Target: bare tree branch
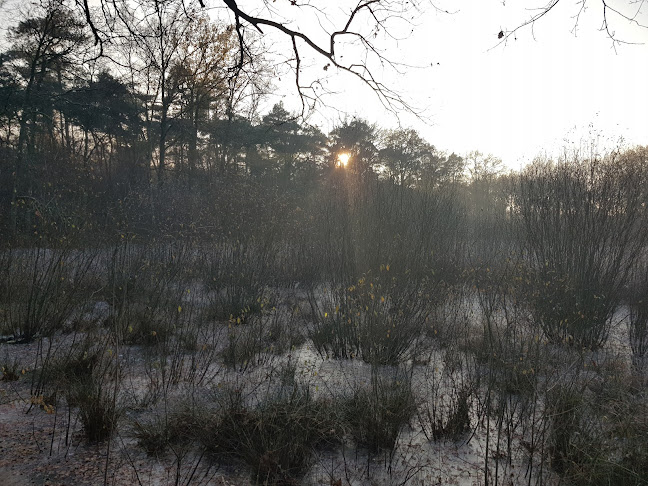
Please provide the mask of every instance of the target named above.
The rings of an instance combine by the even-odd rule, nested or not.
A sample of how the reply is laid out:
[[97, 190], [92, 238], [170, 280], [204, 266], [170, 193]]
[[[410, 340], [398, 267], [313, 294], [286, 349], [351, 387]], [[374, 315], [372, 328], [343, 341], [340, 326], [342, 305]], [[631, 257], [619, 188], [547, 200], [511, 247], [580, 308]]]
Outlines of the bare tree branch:
[[[362, 61], [342, 62], [342, 55], [337, 52], [340, 39], [346, 37], [355, 38], [367, 53], [371, 54], [380, 66], [391, 68], [398, 72], [398, 63], [391, 60], [378, 50], [375, 44], [361, 29], [360, 16], [366, 14], [373, 22], [372, 34], [381, 31], [388, 33], [386, 23], [389, 19], [396, 18], [407, 20], [405, 14], [412, 8], [416, 8], [419, 3], [400, 0], [360, 0], [346, 17], [343, 27], [328, 34], [327, 43], [317, 43], [312, 36], [292, 27], [288, 23], [248, 13], [240, 8], [235, 0], [222, 0], [225, 5], [234, 15], [241, 51], [245, 49], [246, 40], [243, 33], [243, 22], [263, 35], [268, 27], [288, 37], [291, 43], [296, 81], [296, 88], [300, 97], [303, 112], [309, 106], [313, 106], [319, 99], [314, 87], [322, 85], [314, 81], [308, 85], [301, 85], [302, 56], [300, 43], [327, 61], [326, 70], [331, 66], [351, 75], [372, 90], [385, 108], [394, 113], [404, 110], [419, 116], [416, 109], [408, 103], [400, 93], [378, 81], [366, 59]], [[312, 5], [290, 2], [296, 7]], [[319, 14], [326, 15], [322, 10], [316, 9]], [[314, 94], [309, 95], [307, 91]]]
[[[612, 30], [610, 23], [609, 13], [613, 13], [618, 19], [626, 21], [638, 27], [648, 29], [648, 24], [640, 22], [638, 19], [641, 14], [646, 0], [622, 0], [629, 5], [637, 5], [633, 11], [632, 15], [624, 13], [620, 8], [612, 6], [611, 0], [598, 0], [602, 9], [601, 18], [602, 23], [601, 28], [612, 41], [613, 45], [622, 44], [637, 44], [637, 43], [621, 39], [617, 36], [616, 31]], [[544, 6], [533, 9], [534, 13], [525, 21], [519, 24], [511, 30], [501, 30], [498, 35], [499, 41], [497, 45], [505, 44], [512, 37], [514, 38], [519, 31], [529, 27], [532, 31], [536, 23], [551, 12], [562, 0], [550, 0]], [[593, 0], [579, 0], [579, 9], [574, 18], [574, 26], [573, 31], [575, 34], [581, 17], [588, 5]]]
[[[295, 84], [304, 111], [322, 100], [322, 77], [306, 81], [304, 67], [308, 65], [307, 54], [312, 54], [325, 60], [324, 70], [334, 67], [340, 72], [349, 74], [374, 92], [383, 106], [395, 114], [403, 110], [421, 116], [398, 91], [379, 81], [378, 71], [386, 68], [402, 75], [404, 65], [387, 55], [379, 47], [378, 35], [394, 41], [401, 40], [393, 33], [398, 31], [395, 21], [412, 26], [425, 5], [440, 12], [451, 13], [440, 8], [431, 0], [356, 0], [352, 7], [336, 20], [329, 16], [334, 7], [311, 0], [248, 0], [242, 8], [235, 0], [210, 0], [232, 14], [240, 51], [237, 64], [232, 68], [233, 76], [246, 65], [251, 53], [248, 46], [255, 38], [248, 28], [261, 35], [274, 31], [291, 43], [286, 48], [289, 58], [287, 62], [295, 74]], [[614, 0], [579, 0], [574, 18], [574, 33], [587, 6], [595, 2], [602, 8], [602, 30], [615, 44], [632, 42], [619, 39], [612, 25], [612, 17], [626, 21], [637, 27], [648, 28], [640, 19], [646, 0], [616, 0], [632, 7], [631, 12], [614, 4]], [[561, 0], [545, 0], [544, 4], [533, 10], [531, 16], [511, 30], [500, 29], [497, 46], [505, 43], [522, 29], [530, 28], [532, 33], [536, 23], [553, 12]], [[75, 0], [82, 8], [96, 44], [102, 44], [110, 35], [110, 27], [98, 28], [87, 0]], [[111, 14], [119, 18], [128, 6], [123, 0], [99, 0], [105, 16], [107, 5], [115, 11]], [[206, 0], [195, 0], [204, 8], [208, 8]], [[282, 8], [295, 14], [282, 16]], [[313, 14], [309, 22], [305, 17], [309, 12]], [[353, 51], [355, 45], [361, 52]], [[185, 0], [163, 0], [170, 2]]]

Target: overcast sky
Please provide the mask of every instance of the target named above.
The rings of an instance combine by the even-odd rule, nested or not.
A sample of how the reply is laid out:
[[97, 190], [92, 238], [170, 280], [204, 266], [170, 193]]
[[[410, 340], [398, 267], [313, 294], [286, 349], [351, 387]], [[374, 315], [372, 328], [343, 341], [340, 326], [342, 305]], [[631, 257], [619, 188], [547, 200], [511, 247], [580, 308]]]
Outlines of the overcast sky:
[[[530, 11], [499, 0], [456, 0], [443, 5], [456, 10], [452, 15], [429, 10], [417, 19], [414, 34], [386, 52], [392, 58], [427, 68], [409, 68], [404, 76], [386, 72], [384, 81], [407, 95], [415, 106], [426, 109], [427, 124], [405, 114], [400, 117], [401, 124], [418, 129], [427, 140], [441, 149], [461, 153], [476, 150], [500, 156], [509, 167], [518, 167], [542, 152], [555, 153], [562, 145], [598, 136], [602, 147], [614, 145], [622, 136], [627, 144], [648, 144], [648, 29], [636, 28], [626, 21], [609, 17], [612, 29], [619, 39], [641, 44], [614, 44], [601, 30], [602, 13], [600, 0], [588, 0], [588, 7], [581, 15], [576, 33], [574, 29], [578, 3], [574, 0], [564, 0], [533, 27], [522, 29], [505, 44], [498, 45], [497, 35], [500, 30], [511, 31], [531, 15]], [[343, 92], [330, 100], [336, 107], [384, 126], [397, 126], [398, 120], [383, 111], [372, 93], [344, 75], [329, 80], [329, 87]], [[329, 109], [313, 119], [327, 128], [343, 115]], [[543, 6], [543, 0], [530, 0], [522, 2], [525, 7]], [[612, 5], [628, 7], [630, 0], [607, 0]], [[648, 25], [648, 4], [637, 20]], [[294, 100], [286, 97], [287, 106], [294, 106]]]

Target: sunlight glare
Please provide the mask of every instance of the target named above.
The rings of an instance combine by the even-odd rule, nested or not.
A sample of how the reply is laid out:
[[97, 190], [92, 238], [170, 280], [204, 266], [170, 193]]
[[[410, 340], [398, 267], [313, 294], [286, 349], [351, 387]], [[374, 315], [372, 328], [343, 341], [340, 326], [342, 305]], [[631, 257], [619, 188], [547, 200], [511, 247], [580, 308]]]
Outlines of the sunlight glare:
[[337, 166], [343, 168], [347, 166], [350, 158], [350, 155], [347, 153], [339, 153], [338, 156]]

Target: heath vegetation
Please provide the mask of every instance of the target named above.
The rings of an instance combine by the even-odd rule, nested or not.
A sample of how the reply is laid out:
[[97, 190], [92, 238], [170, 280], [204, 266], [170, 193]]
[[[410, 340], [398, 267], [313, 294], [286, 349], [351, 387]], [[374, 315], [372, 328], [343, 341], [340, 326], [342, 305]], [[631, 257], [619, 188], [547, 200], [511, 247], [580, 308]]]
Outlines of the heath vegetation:
[[[555, 160], [540, 158], [518, 172], [504, 173], [500, 159], [475, 152], [462, 157], [441, 151], [411, 129], [385, 130], [365, 120], [346, 118], [326, 135], [280, 104], [264, 112], [260, 101], [270, 88], [272, 65], [252, 43], [241, 57], [236, 29], [208, 18], [191, 2], [139, 2], [130, 15], [110, 20], [123, 35], [104, 45], [110, 59], [94, 56], [93, 32], [67, 1], [45, 1], [14, 22], [0, 56], [0, 404], [2, 415], [26, 428], [15, 433], [48, 457], [71, 458], [83, 450], [100, 454], [88, 484], [354, 484], [436, 484], [535, 485], [648, 485], [648, 252], [648, 147], [602, 152], [577, 150]], [[2, 450], [21, 454], [20, 442]]]

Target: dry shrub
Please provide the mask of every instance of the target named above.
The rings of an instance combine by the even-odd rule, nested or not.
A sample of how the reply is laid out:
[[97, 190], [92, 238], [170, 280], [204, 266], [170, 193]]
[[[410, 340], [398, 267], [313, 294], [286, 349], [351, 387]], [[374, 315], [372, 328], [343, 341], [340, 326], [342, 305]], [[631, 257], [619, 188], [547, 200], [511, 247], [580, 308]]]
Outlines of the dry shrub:
[[221, 408], [214, 416], [203, 436], [203, 441], [208, 450], [224, 461], [238, 460], [246, 464], [251, 470], [253, 479], [260, 484], [289, 485], [298, 484], [298, 479], [304, 475], [309, 468], [313, 452], [316, 448], [327, 447], [340, 442], [343, 433], [332, 402], [314, 400], [306, 387], [296, 385], [283, 388], [276, 394], [271, 393], [255, 407], [245, 405], [239, 390], [230, 390], [222, 397]]
[[358, 445], [365, 447], [371, 452], [386, 451], [392, 451], [401, 432], [416, 412], [416, 403], [414, 394], [412, 390], [411, 376], [403, 369], [396, 369], [391, 376], [385, 376], [373, 368], [371, 379], [371, 385], [367, 388], [358, 388], [353, 394], [342, 403], [346, 421], [350, 429], [350, 433]]

